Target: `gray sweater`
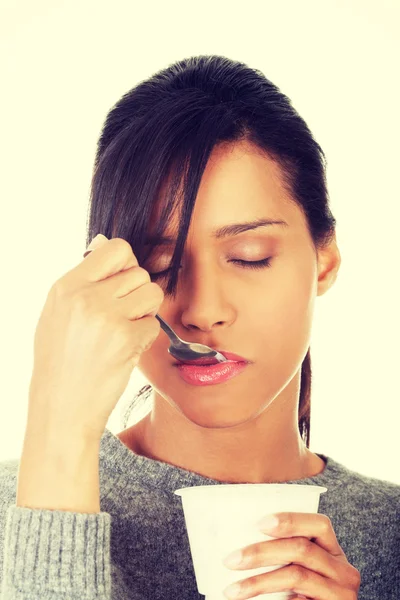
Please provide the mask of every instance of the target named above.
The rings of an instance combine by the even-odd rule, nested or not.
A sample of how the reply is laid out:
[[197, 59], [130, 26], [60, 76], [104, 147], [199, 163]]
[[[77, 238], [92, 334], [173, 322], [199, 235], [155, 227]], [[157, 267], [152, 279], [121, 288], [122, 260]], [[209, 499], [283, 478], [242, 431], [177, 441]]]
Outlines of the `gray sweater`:
[[[101, 514], [88, 514], [16, 507], [18, 460], [0, 462], [0, 600], [197, 600], [204, 598], [197, 589], [180, 497], [173, 492], [184, 486], [214, 485], [220, 482], [174, 466], [134, 454], [107, 428], [101, 440], [100, 461]], [[327, 463], [324, 471], [315, 477], [288, 482], [324, 486], [329, 490], [320, 497], [319, 512], [330, 516], [338, 541], [350, 563], [360, 571], [362, 581], [358, 600], [400, 600], [400, 485], [364, 476], [352, 471], [325, 455], [318, 454]]]

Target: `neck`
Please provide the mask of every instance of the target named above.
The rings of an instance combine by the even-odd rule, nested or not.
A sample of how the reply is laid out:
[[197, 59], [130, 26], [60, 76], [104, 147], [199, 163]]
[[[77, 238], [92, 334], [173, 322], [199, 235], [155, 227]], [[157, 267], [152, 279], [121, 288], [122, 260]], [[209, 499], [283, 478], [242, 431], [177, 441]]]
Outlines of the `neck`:
[[275, 400], [257, 417], [239, 425], [217, 428], [200, 426], [192, 422], [156, 393], [152, 411], [136, 424], [120, 434], [120, 438], [134, 453], [156, 460], [174, 465], [212, 479], [224, 482], [241, 483], [276, 483], [312, 477], [322, 472], [325, 466], [325, 462], [306, 447], [300, 435], [297, 422], [297, 409], [289, 410], [291, 403]]

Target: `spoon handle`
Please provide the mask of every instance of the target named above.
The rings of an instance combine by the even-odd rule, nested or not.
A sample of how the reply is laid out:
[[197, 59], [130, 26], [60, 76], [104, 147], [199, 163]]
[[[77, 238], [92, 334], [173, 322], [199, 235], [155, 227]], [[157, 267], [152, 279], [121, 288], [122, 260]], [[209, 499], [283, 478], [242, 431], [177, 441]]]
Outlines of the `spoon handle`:
[[171, 342], [175, 345], [179, 345], [181, 342], [180, 338], [179, 338], [168, 324], [157, 314], [155, 316], [158, 320], [160, 323], [160, 325], [163, 330], [168, 336]]

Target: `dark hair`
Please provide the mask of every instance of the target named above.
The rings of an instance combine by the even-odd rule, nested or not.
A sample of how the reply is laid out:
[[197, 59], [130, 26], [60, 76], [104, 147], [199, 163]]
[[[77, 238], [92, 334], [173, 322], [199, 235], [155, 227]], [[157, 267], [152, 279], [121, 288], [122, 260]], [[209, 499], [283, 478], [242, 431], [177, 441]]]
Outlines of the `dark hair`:
[[[165, 294], [175, 294], [179, 268], [194, 205], [203, 173], [213, 148], [217, 145], [248, 141], [258, 148], [263, 155], [277, 162], [288, 197], [301, 208], [306, 218], [308, 230], [316, 250], [333, 240], [336, 222], [330, 210], [326, 179], [326, 157], [307, 125], [292, 106], [291, 100], [258, 70], [222, 56], [201, 55], [182, 60], [157, 73], [125, 94], [108, 113], [98, 143], [92, 180], [86, 246], [99, 232], [109, 238], [120, 237], [128, 241], [141, 266], [152, 252], [152, 246], [144, 247], [155, 202], [166, 182], [166, 201], [155, 232], [156, 237], [163, 234], [173, 210], [180, 206], [179, 229]], [[308, 448], [310, 439], [311, 357], [309, 347], [302, 364], [298, 421], [300, 433]], [[135, 397], [129, 411], [140, 397], [147, 398], [152, 389], [148, 384]], [[183, 200], [178, 203], [179, 190], [183, 190]]]

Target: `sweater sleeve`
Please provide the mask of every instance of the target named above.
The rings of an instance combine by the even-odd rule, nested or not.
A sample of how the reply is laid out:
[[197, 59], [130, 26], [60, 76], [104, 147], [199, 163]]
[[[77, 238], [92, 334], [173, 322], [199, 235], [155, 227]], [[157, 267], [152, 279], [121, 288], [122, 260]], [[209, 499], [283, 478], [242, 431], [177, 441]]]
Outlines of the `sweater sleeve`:
[[95, 513], [79, 513], [55, 510], [23, 508], [12, 505], [7, 510], [5, 526], [3, 576], [0, 594], [0, 600], [111, 600], [110, 543], [111, 515], [105, 512]]

